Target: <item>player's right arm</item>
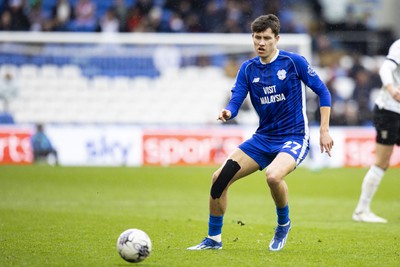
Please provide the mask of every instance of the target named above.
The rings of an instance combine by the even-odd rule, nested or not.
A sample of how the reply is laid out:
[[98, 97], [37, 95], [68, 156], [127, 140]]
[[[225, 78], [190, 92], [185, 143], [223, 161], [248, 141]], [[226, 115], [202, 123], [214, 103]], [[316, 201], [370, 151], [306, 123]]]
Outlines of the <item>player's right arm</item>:
[[226, 107], [221, 111], [218, 119], [224, 122], [229, 119], [235, 118], [239, 111], [240, 107], [245, 99], [248, 93], [248, 87], [246, 74], [246, 70], [248, 65], [248, 61], [243, 63], [240, 68], [237, 75], [235, 83], [231, 91], [232, 95], [230, 100]]
[[218, 120], [221, 120], [222, 122], [226, 122], [227, 120], [231, 118], [231, 111], [230, 111], [226, 109], [222, 109], [219, 115]]

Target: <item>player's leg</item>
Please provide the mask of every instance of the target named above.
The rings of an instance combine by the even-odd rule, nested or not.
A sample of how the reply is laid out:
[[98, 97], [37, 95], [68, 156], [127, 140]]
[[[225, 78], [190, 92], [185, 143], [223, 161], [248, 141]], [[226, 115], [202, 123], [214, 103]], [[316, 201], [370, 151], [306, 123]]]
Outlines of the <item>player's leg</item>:
[[379, 186], [386, 170], [389, 166], [390, 160], [393, 150], [394, 146], [392, 145], [384, 145], [376, 143], [376, 149], [375, 164], [370, 167], [363, 180], [361, 188], [361, 192], [359, 200], [357, 206], [353, 215], [353, 220], [358, 221], [364, 222], [381, 223], [386, 223], [387, 220], [378, 216], [371, 212], [370, 207], [373, 197]]
[[400, 115], [396, 113], [375, 107], [374, 112], [374, 123], [376, 130], [376, 149], [375, 162], [366, 174], [363, 180], [360, 197], [356, 208], [352, 216], [355, 221], [378, 223], [387, 223], [386, 219], [377, 216], [369, 209], [374, 195], [378, 188], [386, 170], [389, 166], [391, 156], [393, 151], [394, 145], [400, 143]]
[[239, 179], [244, 177], [260, 169], [260, 167], [254, 160], [238, 148], [232, 154], [216, 172], [212, 175], [212, 184], [210, 192], [209, 205], [209, 212], [208, 235], [199, 245], [187, 248], [190, 250], [217, 249], [221, 249], [222, 247], [221, 232], [222, 234], [223, 219], [227, 206], [227, 194], [229, 186]]
[[267, 168], [266, 172], [266, 176], [267, 182], [271, 192], [271, 194], [276, 206], [277, 218], [278, 224], [275, 230], [275, 234], [270, 243], [269, 248], [272, 251], [279, 251], [284, 247], [291, 225], [289, 215], [288, 196], [287, 198], [288, 188], [286, 182], [284, 179], [290, 172], [294, 170], [296, 166], [296, 162], [292, 155], [285, 153], [279, 153], [276, 157]]
[[271, 163], [267, 168], [266, 173], [266, 177], [268, 185], [270, 188], [271, 194], [277, 207], [282, 208], [287, 205], [287, 192], [288, 190], [287, 185], [284, 179], [290, 172], [294, 170], [296, 166], [296, 162], [292, 156], [286, 153], [279, 153], [275, 159]]
[[284, 247], [289, 231], [291, 228], [291, 222], [289, 216], [289, 208], [287, 195], [288, 189], [285, 179], [285, 177], [299, 165], [305, 158], [309, 151], [308, 140], [305, 136], [292, 136], [291, 140], [286, 140], [283, 146], [280, 144], [272, 144], [272, 149], [279, 148], [279, 152], [277, 155], [268, 166], [266, 172], [266, 179], [276, 206], [277, 217], [278, 224], [275, 230], [275, 234], [270, 243], [269, 248], [272, 251], [279, 251]]
[[212, 179], [212, 185], [210, 195], [210, 213], [215, 216], [220, 216], [225, 214], [227, 203], [227, 191], [230, 185], [239, 179], [244, 177], [258, 170], [259, 170], [260, 166], [250, 157], [246, 154], [240, 149], [236, 149], [230, 156], [228, 160], [213, 174]]

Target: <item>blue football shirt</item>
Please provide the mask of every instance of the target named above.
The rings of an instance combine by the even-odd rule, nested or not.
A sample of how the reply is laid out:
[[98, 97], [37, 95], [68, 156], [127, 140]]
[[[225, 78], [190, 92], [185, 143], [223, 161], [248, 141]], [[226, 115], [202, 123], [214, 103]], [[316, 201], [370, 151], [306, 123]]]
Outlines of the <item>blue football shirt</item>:
[[263, 64], [258, 56], [243, 63], [240, 68], [234, 85], [232, 89], [232, 97], [226, 108], [231, 111], [233, 119], [237, 114], [240, 107], [247, 95], [250, 94], [251, 101], [259, 117], [259, 126], [256, 133], [269, 136], [308, 135], [308, 122], [306, 114], [306, 91], [303, 83], [313, 90], [320, 97], [320, 106], [330, 106], [331, 102], [331, 96], [327, 88], [310, 65], [305, 58], [297, 54], [281, 50], [279, 50], [276, 56], [269, 64]]

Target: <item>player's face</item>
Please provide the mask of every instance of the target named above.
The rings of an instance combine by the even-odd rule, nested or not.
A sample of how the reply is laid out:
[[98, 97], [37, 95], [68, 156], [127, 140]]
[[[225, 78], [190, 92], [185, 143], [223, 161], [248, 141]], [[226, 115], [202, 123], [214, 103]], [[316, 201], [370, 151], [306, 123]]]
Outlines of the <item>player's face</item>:
[[279, 40], [279, 36], [280, 35], [276, 36], [275, 35], [269, 27], [268, 29], [263, 32], [259, 32], [255, 33], [252, 34], [255, 51], [262, 61], [266, 63], [270, 62], [270, 61], [274, 56], [277, 49], [277, 43]]

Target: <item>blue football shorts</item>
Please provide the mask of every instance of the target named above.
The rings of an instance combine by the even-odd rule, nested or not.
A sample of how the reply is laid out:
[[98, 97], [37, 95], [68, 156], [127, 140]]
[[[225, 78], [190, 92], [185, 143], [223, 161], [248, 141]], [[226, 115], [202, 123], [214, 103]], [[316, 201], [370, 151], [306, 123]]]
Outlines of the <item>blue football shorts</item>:
[[309, 143], [308, 139], [304, 136], [299, 135], [291, 136], [286, 136], [278, 138], [274, 137], [273, 138], [263, 135], [258, 134], [254, 134], [251, 138], [243, 142], [239, 147], [242, 151], [250, 157], [257, 162], [261, 170], [268, 166], [275, 158], [280, 152], [284, 152], [289, 154], [295, 159], [297, 167], [304, 159], [307, 155], [309, 151]]

